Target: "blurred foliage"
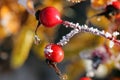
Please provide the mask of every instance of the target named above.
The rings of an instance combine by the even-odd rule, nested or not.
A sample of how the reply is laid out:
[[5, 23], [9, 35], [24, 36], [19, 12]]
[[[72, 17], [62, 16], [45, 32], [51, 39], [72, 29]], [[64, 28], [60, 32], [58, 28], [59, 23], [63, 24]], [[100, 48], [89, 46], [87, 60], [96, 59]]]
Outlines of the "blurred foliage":
[[[34, 36], [32, 29], [30, 29], [31, 26], [32, 28], [33, 24], [29, 25], [30, 22], [28, 19], [28, 23], [27, 21], [25, 27], [23, 24], [23, 28], [20, 32], [15, 38], [14, 43], [14, 45], [11, 57], [11, 67], [16, 68], [20, 67], [22, 64], [23, 66], [23, 64], [26, 60], [29, 54], [30, 49], [32, 45]], [[27, 29], [28, 26], [30, 27], [28, 28]], [[30, 20], [32, 20], [31, 18]]]
[[66, 68], [67, 73], [69, 80], [72, 80], [76, 79], [77, 80], [78, 76], [80, 76], [80, 74], [83, 74], [85, 70], [83, 63], [83, 61], [79, 59], [72, 59], [71, 62]]
[[76, 53], [76, 55], [81, 51], [87, 49], [93, 49], [98, 46], [99, 46], [104, 43], [104, 39], [98, 36], [92, 35], [94, 34], [85, 33], [81, 33], [72, 38], [70, 42], [68, 43], [70, 44], [68, 44], [64, 47], [65, 53], [66, 56], [64, 56], [68, 59], [71, 59], [69, 58], [75, 56]]
[[[47, 6], [53, 6], [57, 8], [60, 12], [63, 18], [63, 19], [74, 20], [73, 18], [77, 15], [76, 14], [84, 15], [88, 18], [93, 15], [102, 11], [102, 9], [110, 0], [90, 0], [92, 1], [87, 0], [83, 2], [76, 4], [68, 2], [64, 0], [16, 0], [0, 0], [0, 58], [3, 59], [4, 64], [2, 64], [1, 60], [0, 61], [0, 66], [4, 66], [6, 67], [15, 69], [16, 68], [20, 68], [26, 61], [30, 54], [31, 49], [35, 55], [42, 60], [44, 60], [44, 48], [49, 42], [54, 43], [55, 40], [59, 37], [60, 37], [57, 31], [61, 29], [61, 24], [57, 27], [51, 29], [45, 28], [42, 24], [39, 28], [37, 33], [41, 40], [41, 41], [39, 45], [35, 45], [34, 42], [34, 31], [36, 27], [37, 23], [34, 14], [36, 10], [41, 9]], [[96, 48], [105, 44], [109, 45], [109, 41], [104, 39], [104, 38], [87, 33], [79, 33], [71, 39], [69, 43], [63, 47], [63, 48], [65, 52], [65, 57], [64, 61], [70, 61], [70, 63], [66, 68], [66, 72], [68, 73], [69, 79], [70, 80], [75, 80], [79, 75], [83, 74], [83, 73], [85, 69], [83, 63], [84, 62], [80, 59], [79, 54], [81, 51], [90, 49], [92, 50]], [[92, 26], [95, 27], [101, 30], [103, 29], [108, 32], [110, 28], [113, 28], [114, 24], [111, 24], [111, 22], [103, 16], [99, 17], [96, 17], [92, 19], [91, 18], [91, 23], [95, 25], [96, 26]], [[86, 14], [82, 13], [82, 11], [80, 12], [74, 11], [76, 10], [80, 10], [72, 8], [76, 6], [77, 5], [84, 5], [83, 7], [87, 6], [85, 10]], [[116, 45], [110, 50], [116, 54], [117, 55], [119, 53], [120, 49], [118, 45]], [[114, 67], [114, 62], [106, 65], [108, 67], [109, 71]], [[85, 17], [82, 17], [80, 22], [84, 22], [85, 24]], [[75, 17], [79, 20], [81, 18], [79, 17]], [[120, 31], [119, 27], [117, 27], [117, 30]], [[120, 17], [117, 21], [119, 21], [116, 23], [120, 23], [119, 22]], [[4, 65], [7, 61], [8, 65]], [[65, 29], [64, 31], [64, 35], [66, 33]], [[118, 79], [111, 79], [114, 80], [120, 80]], [[5, 49], [3, 49], [3, 46], [5, 46]], [[8, 49], [6, 48], [10, 48], [10, 52]], [[76, 58], [77, 55], [77, 60]]]

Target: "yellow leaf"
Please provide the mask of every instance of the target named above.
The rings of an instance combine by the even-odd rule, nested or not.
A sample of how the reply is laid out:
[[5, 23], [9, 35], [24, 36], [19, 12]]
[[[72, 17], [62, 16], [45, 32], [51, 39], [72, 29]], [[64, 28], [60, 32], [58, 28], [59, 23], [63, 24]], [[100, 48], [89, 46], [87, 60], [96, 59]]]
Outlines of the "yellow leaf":
[[104, 43], [104, 38], [99, 36], [93, 35], [95, 34], [87, 33], [81, 33], [77, 35], [72, 38], [69, 43], [65, 46], [64, 47], [65, 55], [66, 59], [72, 57], [76, 55], [74, 54], [78, 54], [80, 51], [88, 49], [91, 49], [101, 45]]
[[11, 67], [14, 68], [18, 68], [22, 66], [28, 57], [29, 53], [30, 50], [33, 42], [33, 32], [31, 30], [27, 29], [24, 28], [19, 35], [14, 44], [13, 53], [12, 51], [11, 59], [10, 64], [11, 62]]

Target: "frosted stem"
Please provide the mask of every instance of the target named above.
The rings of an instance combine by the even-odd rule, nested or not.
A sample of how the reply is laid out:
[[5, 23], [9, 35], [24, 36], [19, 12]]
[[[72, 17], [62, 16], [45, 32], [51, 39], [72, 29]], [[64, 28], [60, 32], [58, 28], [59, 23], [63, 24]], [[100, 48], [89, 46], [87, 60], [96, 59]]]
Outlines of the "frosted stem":
[[74, 23], [66, 21], [64, 21], [63, 24], [64, 25], [67, 27], [75, 28], [73, 30], [65, 36], [62, 36], [64, 37], [60, 40], [61, 41], [56, 44], [63, 46], [66, 45], [70, 38], [71, 38], [76, 34], [82, 32], [87, 32], [91, 33], [95, 35], [101, 36], [114, 42], [115, 43], [119, 44], [120, 46], [120, 40], [116, 40], [115, 37], [116, 36], [120, 34], [117, 32], [115, 32], [112, 34], [108, 32], [103, 31], [105, 30], [101, 31], [96, 28], [90, 27], [90, 28], [86, 25], [84, 25], [80, 26], [79, 23], [74, 24]]
[[79, 29], [75, 29], [73, 30], [65, 36], [63, 36], [61, 40], [59, 40], [61, 41], [57, 43], [57, 45], [61, 45], [62, 46], [66, 45], [70, 38], [71, 38], [80, 31], [77, 30]]

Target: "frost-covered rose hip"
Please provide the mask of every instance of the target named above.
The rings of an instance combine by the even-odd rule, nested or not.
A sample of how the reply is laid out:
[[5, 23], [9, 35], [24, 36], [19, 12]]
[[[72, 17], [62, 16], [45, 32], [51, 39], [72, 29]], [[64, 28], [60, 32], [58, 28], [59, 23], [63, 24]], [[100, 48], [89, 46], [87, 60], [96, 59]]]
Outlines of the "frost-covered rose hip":
[[44, 25], [46, 27], [53, 27], [57, 25], [62, 23], [62, 22], [59, 11], [55, 8], [53, 7], [47, 7], [43, 9], [36, 12], [36, 19], [40, 21], [40, 23]]
[[56, 44], [48, 44], [45, 48], [44, 52], [45, 54], [46, 59], [47, 59], [53, 62], [57, 62], [58, 63], [62, 61], [64, 57], [64, 52], [61, 47], [62, 46], [60, 46]]
[[91, 78], [87, 77], [84, 77], [80, 78], [80, 80], [93, 80]]

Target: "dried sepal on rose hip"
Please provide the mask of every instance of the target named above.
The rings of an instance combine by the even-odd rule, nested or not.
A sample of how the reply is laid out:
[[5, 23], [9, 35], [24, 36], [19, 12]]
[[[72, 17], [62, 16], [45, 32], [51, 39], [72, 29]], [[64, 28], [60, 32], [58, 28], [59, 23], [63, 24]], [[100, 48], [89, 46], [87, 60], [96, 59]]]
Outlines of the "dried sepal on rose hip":
[[50, 60], [50, 61], [58, 63], [62, 61], [64, 58], [64, 52], [62, 48], [60, 48], [62, 47], [56, 44], [51, 44], [53, 43], [49, 44], [45, 47], [44, 51], [46, 59]]

